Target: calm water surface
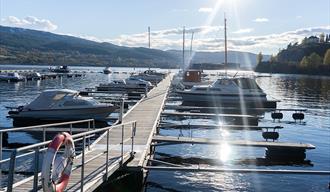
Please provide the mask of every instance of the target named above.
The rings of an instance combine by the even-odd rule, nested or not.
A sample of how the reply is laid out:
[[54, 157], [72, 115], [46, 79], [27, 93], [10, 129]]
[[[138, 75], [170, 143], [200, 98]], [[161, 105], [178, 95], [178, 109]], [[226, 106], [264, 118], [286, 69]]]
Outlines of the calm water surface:
[[[266, 93], [276, 99], [281, 100], [277, 108], [306, 108], [305, 119], [303, 124], [292, 123], [291, 112], [284, 112], [284, 118], [281, 123], [273, 123], [268, 112], [258, 125], [274, 126], [279, 124], [285, 128], [280, 131], [280, 141], [303, 143], [309, 143], [316, 146], [316, 150], [308, 150], [306, 159], [310, 160], [310, 164], [298, 165], [286, 165], [258, 166], [252, 161], [258, 158], [263, 158], [265, 151], [261, 148], [252, 148], [221, 146], [193, 145], [188, 144], [156, 147], [156, 159], [179, 157], [183, 160], [194, 158], [203, 166], [230, 168], [288, 169], [311, 170], [330, 170], [330, 78], [310, 76], [288, 75], [273, 75], [269, 77], [256, 78], [258, 83]], [[217, 173], [198, 173], [151, 171], [147, 180], [147, 191], [275, 191], [329, 191], [328, 186], [330, 180], [329, 176], [261, 174]], [[35, 98], [42, 90], [53, 88], [65, 88], [81, 90], [87, 87], [94, 87], [100, 83], [107, 82], [114, 78], [126, 78], [128, 74], [117, 74], [105, 75], [100, 73], [104, 68], [90, 67], [73, 67], [73, 70], [87, 72], [85, 77], [56, 79], [13, 83], [0, 82], [0, 127], [12, 127], [11, 119], [6, 118], [8, 111], [4, 106], [15, 106], [27, 104]], [[196, 129], [192, 131], [182, 130], [161, 129], [159, 134], [177, 136], [181, 134], [189, 136], [219, 139], [239, 139], [262, 140], [261, 131], [233, 131], [216, 129], [210, 130]], [[20, 134], [9, 134], [10, 142], [19, 142], [23, 137], [25, 142], [37, 142], [27, 134]], [[216, 123], [209, 120], [200, 119], [193, 122], [200, 124]], [[114, 68], [113, 71], [133, 71], [133, 68]], [[0, 70], [11, 68], [22, 68], [18, 66], [0, 66]], [[27, 66], [23, 68], [37, 68], [40, 69], [45, 67]], [[176, 123], [188, 123], [184, 121]], [[212, 162], [211, 165], [204, 162]]]

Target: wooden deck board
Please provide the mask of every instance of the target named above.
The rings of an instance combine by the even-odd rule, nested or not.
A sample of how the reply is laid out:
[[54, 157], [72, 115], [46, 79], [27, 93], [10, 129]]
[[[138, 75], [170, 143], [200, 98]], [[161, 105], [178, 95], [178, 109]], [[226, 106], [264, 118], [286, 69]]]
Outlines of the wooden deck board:
[[219, 145], [224, 144], [240, 146], [253, 147], [271, 147], [290, 148], [311, 149], [315, 149], [315, 146], [308, 144], [297, 143], [277, 142], [258, 141], [238, 140], [229, 140], [227, 141], [219, 140], [204, 138], [194, 138], [184, 137], [164, 136], [154, 136], [153, 139], [154, 142], [166, 142], [180, 144], [186, 143], [195, 144], [204, 144]]

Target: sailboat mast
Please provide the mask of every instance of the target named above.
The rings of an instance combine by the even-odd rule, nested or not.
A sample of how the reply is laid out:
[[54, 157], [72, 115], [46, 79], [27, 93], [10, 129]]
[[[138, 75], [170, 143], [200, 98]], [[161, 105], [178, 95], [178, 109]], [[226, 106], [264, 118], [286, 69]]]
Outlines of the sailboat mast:
[[190, 49], [190, 57], [192, 57], [192, 52], [193, 42], [194, 32], [192, 32], [191, 40]]
[[224, 29], [225, 43], [225, 74], [227, 77], [227, 29], [226, 24], [227, 20], [226, 22], [226, 17], [224, 14]]
[[183, 61], [182, 59], [182, 66], [183, 64], [182, 68], [184, 71], [185, 66], [185, 27], [183, 27], [183, 50], [182, 57]]
[[148, 44], [149, 50], [151, 46], [150, 39], [150, 25], [148, 28]]

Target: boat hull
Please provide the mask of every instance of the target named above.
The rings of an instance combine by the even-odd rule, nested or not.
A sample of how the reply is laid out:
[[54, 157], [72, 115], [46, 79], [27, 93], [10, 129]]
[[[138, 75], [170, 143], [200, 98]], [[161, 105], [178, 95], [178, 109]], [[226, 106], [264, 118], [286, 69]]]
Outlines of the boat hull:
[[83, 108], [60, 109], [42, 110], [36, 110], [12, 112], [9, 114], [12, 119], [17, 120], [24, 118], [25, 119], [30, 118], [44, 120], [79, 120], [88, 119], [103, 120], [107, 117], [113, 112], [114, 112], [117, 107], [113, 106], [107, 106], [105, 107]]
[[180, 92], [178, 92], [179, 94], [182, 98], [182, 105], [195, 106], [217, 106], [232, 107], [232, 106], [240, 108], [276, 108], [276, 101], [268, 101], [265, 95], [254, 95], [252, 94], [248, 95], [226, 94], [195, 94], [187, 93], [184, 91]]

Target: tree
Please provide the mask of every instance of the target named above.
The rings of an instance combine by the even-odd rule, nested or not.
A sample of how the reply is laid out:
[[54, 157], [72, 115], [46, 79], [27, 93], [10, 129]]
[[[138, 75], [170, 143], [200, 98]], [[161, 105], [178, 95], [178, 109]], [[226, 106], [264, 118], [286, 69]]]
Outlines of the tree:
[[324, 43], [325, 41], [325, 34], [323, 33], [322, 32], [319, 36], [320, 41], [319, 39], [320, 43]]
[[309, 57], [305, 56], [304, 56], [301, 61], [299, 65], [299, 66], [303, 68], [307, 68], [310, 64], [310, 60]]
[[269, 59], [270, 63], [274, 63], [276, 60], [276, 56], [272, 55], [270, 57], [270, 61]]
[[311, 67], [317, 67], [322, 64], [322, 58], [316, 53], [314, 52], [309, 56], [310, 62]]
[[263, 58], [262, 52], [258, 52], [260, 53], [257, 55], [257, 64], [260, 64], [262, 62]]
[[302, 41], [301, 43], [302, 45], [306, 44], [308, 39], [307, 38], [306, 36]]
[[330, 65], [330, 49], [327, 49], [327, 50], [324, 57], [323, 62], [324, 65]]

